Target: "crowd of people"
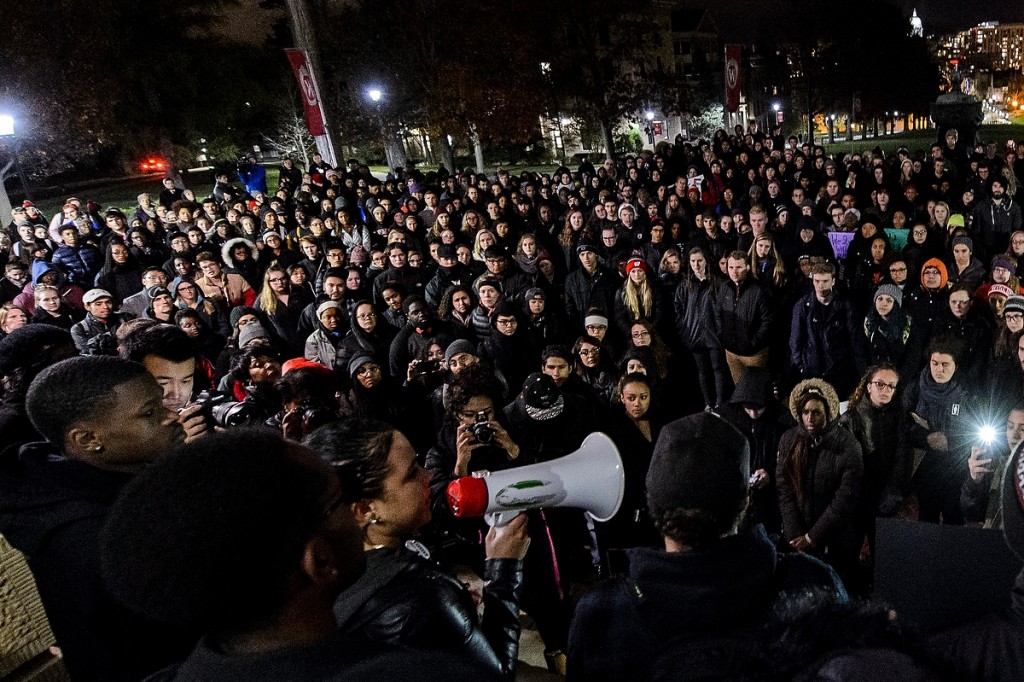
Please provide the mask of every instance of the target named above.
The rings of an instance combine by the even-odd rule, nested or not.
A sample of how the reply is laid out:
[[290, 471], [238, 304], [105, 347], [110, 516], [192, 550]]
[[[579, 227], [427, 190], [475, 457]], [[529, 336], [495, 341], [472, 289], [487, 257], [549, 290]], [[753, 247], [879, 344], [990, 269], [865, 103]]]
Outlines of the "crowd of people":
[[[72, 679], [136, 679], [188, 658], [156, 679], [275, 679], [276, 670], [314, 670], [326, 660], [370, 675], [384, 660], [461, 675], [515, 678], [521, 608], [537, 625], [550, 669], [577, 679], [618, 679], [655, 670], [725, 669], [721, 655], [770, 621], [779, 595], [815, 588], [817, 603], [785, 602], [802, 619], [827, 603], [904, 658], [868, 657], [866, 664], [905, 666], [923, 679], [941, 679], [940, 653], [910, 646], [885, 612], [847, 597], [870, 598], [877, 516], [1000, 528], [1023, 513], [1002, 491], [1017, 473], [1024, 434], [1023, 164], [1014, 145], [964, 145], [953, 129], [929, 150], [827, 156], [821, 147], [738, 128], [695, 143], [678, 141], [622, 160], [530, 173], [397, 169], [381, 181], [355, 159], [335, 169], [316, 154], [306, 170], [284, 158], [273, 194], [263, 165], [253, 156], [200, 195], [169, 177], [129, 209], [70, 198], [50, 219], [26, 200], [1, 235], [0, 405], [0, 531], [26, 553]], [[505, 527], [453, 516], [446, 490], [459, 477], [550, 460], [573, 452], [596, 429], [608, 433], [622, 454], [626, 490], [620, 511], [606, 523], [563, 507], [530, 510]], [[1022, 650], [1006, 645], [994, 656], [980, 645], [946, 667], [984, 679], [1013, 679]], [[729, 662], [754, 678], [810, 663], [765, 646]], [[1020, 636], [1021, 604], [993, 636]], [[403, 659], [394, 645], [460, 656]]]

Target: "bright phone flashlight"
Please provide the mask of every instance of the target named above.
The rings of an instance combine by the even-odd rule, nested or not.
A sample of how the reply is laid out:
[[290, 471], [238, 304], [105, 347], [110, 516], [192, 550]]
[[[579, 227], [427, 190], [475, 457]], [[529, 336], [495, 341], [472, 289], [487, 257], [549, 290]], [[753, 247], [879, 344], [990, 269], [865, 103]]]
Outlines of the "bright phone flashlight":
[[997, 430], [994, 426], [988, 425], [984, 425], [979, 428], [978, 437], [981, 443], [986, 446], [994, 443], [998, 434]]

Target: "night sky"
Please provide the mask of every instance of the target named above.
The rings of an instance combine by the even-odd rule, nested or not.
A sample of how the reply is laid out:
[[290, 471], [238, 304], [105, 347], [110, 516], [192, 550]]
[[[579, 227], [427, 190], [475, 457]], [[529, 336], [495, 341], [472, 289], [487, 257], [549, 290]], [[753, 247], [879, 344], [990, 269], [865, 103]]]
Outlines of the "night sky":
[[[908, 17], [915, 7], [922, 18], [926, 34], [945, 33], [964, 29], [985, 21], [995, 20], [1005, 23], [1024, 22], [1024, 0], [894, 0], [895, 4], [905, 11]], [[258, 28], [262, 25], [268, 26], [274, 14], [258, 9], [259, 0], [239, 0], [237, 5], [228, 8], [222, 31], [231, 38], [245, 42], [260, 44], [267, 34]], [[691, 1], [683, 4], [699, 4]]]
[[909, 15], [916, 6], [918, 14], [922, 19], [925, 33], [944, 33], [964, 29], [985, 21], [995, 20], [1003, 23], [1024, 22], [1024, 2], [1019, 0], [896, 0], [896, 4], [902, 8]]

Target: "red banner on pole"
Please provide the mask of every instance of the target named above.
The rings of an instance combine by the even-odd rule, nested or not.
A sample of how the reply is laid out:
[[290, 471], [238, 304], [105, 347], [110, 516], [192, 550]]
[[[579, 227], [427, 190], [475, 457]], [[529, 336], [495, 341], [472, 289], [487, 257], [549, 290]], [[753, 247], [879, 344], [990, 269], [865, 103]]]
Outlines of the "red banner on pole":
[[286, 49], [285, 51], [299, 84], [303, 102], [307, 127], [312, 136], [321, 136], [325, 134], [324, 122], [320, 104], [318, 89], [306, 59], [304, 51], [296, 49]]
[[741, 72], [742, 46], [738, 44], [727, 44], [725, 48], [725, 74], [726, 96], [726, 110], [731, 113], [738, 111], [740, 100], [740, 93], [742, 85]]

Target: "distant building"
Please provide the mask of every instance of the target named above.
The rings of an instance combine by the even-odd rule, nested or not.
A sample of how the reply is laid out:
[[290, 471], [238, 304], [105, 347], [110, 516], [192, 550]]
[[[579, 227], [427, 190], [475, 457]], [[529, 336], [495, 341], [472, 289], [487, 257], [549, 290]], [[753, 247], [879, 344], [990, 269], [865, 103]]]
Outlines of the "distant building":
[[913, 11], [910, 21], [911, 28], [910, 35], [916, 37], [922, 37], [924, 36], [922, 19], [918, 15], [915, 8]]
[[938, 56], [948, 61], [955, 58], [961, 60], [960, 67], [964, 72], [1019, 70], [1024, 66], [1024, 23], [1002, 24], [995, 22], [984, 22], [974, 27], [957, 33], [939, 37], [937, 46]]

